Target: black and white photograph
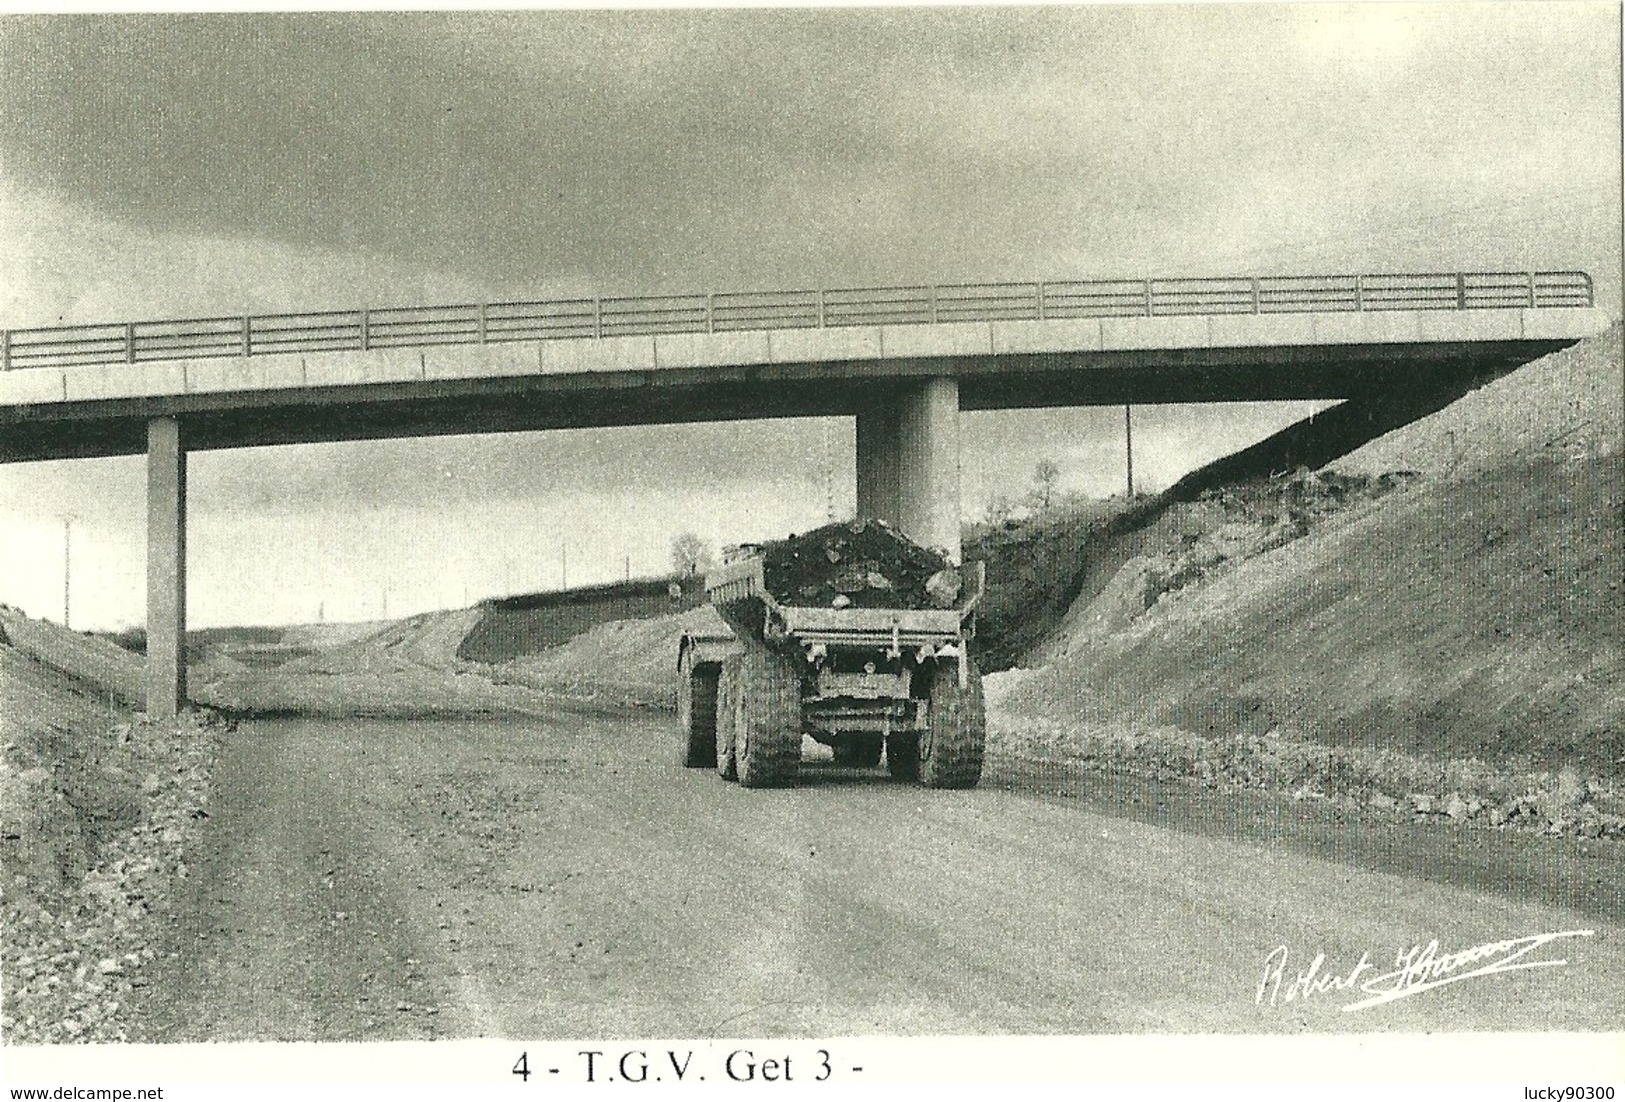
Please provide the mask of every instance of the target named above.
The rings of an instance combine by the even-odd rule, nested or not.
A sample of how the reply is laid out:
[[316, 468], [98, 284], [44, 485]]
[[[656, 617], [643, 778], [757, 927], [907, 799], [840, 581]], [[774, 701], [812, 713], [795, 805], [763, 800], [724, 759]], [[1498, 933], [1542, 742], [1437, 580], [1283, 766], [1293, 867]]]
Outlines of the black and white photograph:
[[1625, 365], [1622, 355], [1622, 6], [1614, 0], [1497, 2], [664, 7], [318, 11], [6, 10], [0, 20], [0, 1069], [12, 1097], [209, 1098], [213, 1089], [489, 1091], [978, 1082], [1195, 1084], [1273, 1079], [1258, 1052], [1304, 1083], [1498, 1083], [1490, 1097], [1604, 1100], [1625, 1089]]

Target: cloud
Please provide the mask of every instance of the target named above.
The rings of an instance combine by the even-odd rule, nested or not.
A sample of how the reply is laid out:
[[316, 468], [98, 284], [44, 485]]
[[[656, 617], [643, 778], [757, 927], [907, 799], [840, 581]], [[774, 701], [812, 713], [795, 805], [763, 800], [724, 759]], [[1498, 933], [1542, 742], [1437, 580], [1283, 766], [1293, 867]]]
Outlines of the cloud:
[[244, 241], [389, 259], [398, 267], [457, 273], [501, 295], [554, 286], [611, 293], [849, 283], [1210, 270], [1237, 253], [1290, 259], [1342, 232], [1341, 256], [1392, 252], [1418, 230], [1377, 220], [1360, 236], [1358, 216], [1406, 202], [1474, 207], [1516, 191], [1521, 208], [1567, 186], [1618, 191], [1616, 12], [1603, 5], [1365, 5], [969, 9], [410, 13], [55, 18], [8, 22], [0, 47], [0, 147], [15, 178], [122, 225], [197, 243]]
[[0, 242], [4, 242], [6, 278], [0, 282], [0, 316], [10, 328], [146, 318], [206, 316], [381, 305], [468, 301], [490, 296], [490, 287], [471, 275], [414, 264], [394, 257], [262, 237], [207, 236], [124, 223], [100, 211], [0, 174]]

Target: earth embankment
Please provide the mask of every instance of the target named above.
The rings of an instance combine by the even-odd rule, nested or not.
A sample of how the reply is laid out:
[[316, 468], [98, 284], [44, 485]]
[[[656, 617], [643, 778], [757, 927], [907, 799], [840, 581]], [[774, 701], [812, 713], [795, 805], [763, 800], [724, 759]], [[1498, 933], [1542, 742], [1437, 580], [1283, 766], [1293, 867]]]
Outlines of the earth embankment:
[[6, 1044], [114, 1041], [129, 1037], [131, 994], [143, 986], [163, 947], [158, 922], [188, 874], [188, 861], [207, 808], [220, 725], [206, 716], [192, 716], [175, 725], [150, 723], [133, 707], [140, 694], [140, 664], [133, 655], [108, 642], [0, 607], [0, 862], [5, 884], [0, 900], [0, 976], [6, 992], [0, 1034]]
[[1128, 554], [1095, 593], [1083, 595], [1024, 670], [989, 679], [1000, 732], [1026, 748], [1110, 768], [1141, 768], [1207, 783], [1280, 784], [1318, 798], [1403, 804], [1405, 810], [1594, 836], [1619, 832], [1625, 753], [1625, 655], [1619, 630], [1625, 562], [1625, 478], [1621, 471], [1621, 344], [1618, 324], [1606, 334], [1524, 367], [1416, 423], [1377, 439], [1324, 471], [1211, 490], [1170, 508], [1131, 537]]

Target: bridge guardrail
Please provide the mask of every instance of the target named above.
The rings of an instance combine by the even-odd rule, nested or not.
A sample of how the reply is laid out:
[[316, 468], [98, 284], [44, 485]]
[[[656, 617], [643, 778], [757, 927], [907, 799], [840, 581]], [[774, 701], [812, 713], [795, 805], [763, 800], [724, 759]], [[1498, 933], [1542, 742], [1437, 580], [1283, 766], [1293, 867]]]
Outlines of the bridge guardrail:
[[618, 297], [578, 297], [535, 301], [273, 314], [0, 330], [0, 369], [149, 362], [155, 360], [574, 338], [931, 323], [1283, 313], [1590, 307], [1595, 300], [1592, 279], [1583, 271], [1532, 271], [1216, 277], [997, 283]]

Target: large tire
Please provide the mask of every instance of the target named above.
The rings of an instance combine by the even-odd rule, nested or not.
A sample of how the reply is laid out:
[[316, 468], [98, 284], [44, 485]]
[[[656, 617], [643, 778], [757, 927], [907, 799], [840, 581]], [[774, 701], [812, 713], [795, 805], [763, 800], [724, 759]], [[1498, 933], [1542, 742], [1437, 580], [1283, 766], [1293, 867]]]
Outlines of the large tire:
[[680, 666], [678, 686], [679, 764], [688, 768], [710, 767], [717, 762], [717, 705], [720, 669], [711, 663], [694, 668], [691, 654], [686, 652]]
[[739, 694], [740, 662], [739, 657], [729, 657], [724, 661], [719, 677], [715, 742], [715, 763], [717, 772], [724, 780], [733, 781], [738, 779], [735, 749], [735, 727], [737, 719], [737, 703]]
[[883, 741], [881, 735], [861, 734], [839, 736], [833, 745], [835, 765], [865, 768], [878, 765], [881, 761]]
[[739, 694], [735, 702], [733, 732], [739, 783], [748, 788], [794, 785], [800, 769], [802, 736], [801, 677], [791, 661], [752, 639], [746, 646], [740, 665]]
[[971, 788], [978, 783], [982, 770], [986, 733], [985, 707], [980, 675], [973, 662], [968, 662], [966, 685], [960, 686], [958, 659], [935, 661], [928, 683], [927, 725], [918, 742], [918, 778], [920, 783], [930, 788]]

